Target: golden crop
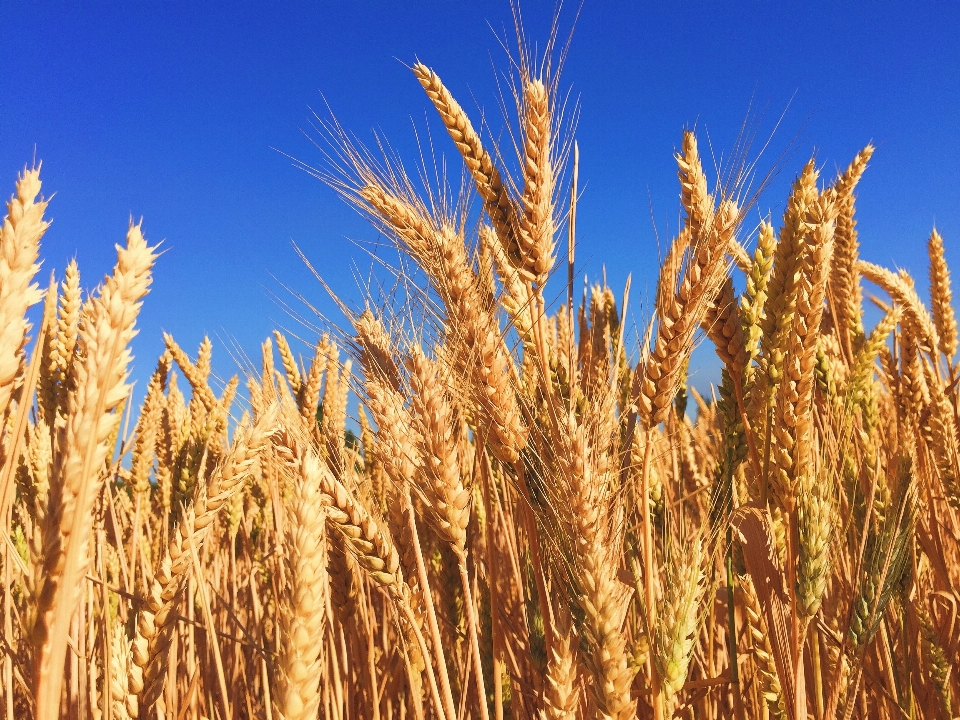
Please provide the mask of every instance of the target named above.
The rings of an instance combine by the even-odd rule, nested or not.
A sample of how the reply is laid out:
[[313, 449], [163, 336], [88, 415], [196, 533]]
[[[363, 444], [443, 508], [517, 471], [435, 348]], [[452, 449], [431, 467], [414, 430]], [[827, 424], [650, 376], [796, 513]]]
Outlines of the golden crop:
[[[709, 183], [693, 132], [685, 132], [677, 161], [684, 221], [663, 262], [650, 324], [636, 338], [626, 323], [627, 298], [601, 284], [573, 297], [577, 151], [566, 139], [555, 77], [524, 55], [514, 72], [516, 170], [512, 172], [429, 67], [412, 67], [464, 161], [460, 189], [420, 190], [393, 158], [380, 160], [329, 123], [330, 167], [318, 173], [371, 220], [402, 256], [394, 290], [372, 291], [366, 308], [347, 311], [351, 326], [300, 359], [280, 332], [264, 343], [262, 371], [246, 378], [247, 396], [236, 400], [238, 382], [210, 383], [211, 342], [191, 358], [169, 335], [141, 407], [125, 423], [131, 338], [156, 260], [138, 225], [132, 225], [111, 276], [85, 297], [75, 262], [50, 290], [31, 346], [26, 311], [44, 298], [35, 281], [46, 207], [37, 170], [25, 170], [7, 207], [0, 243], [0, 506], [2, 518], [2, 718], [316, 719], [486, 718], [951, 718], [957, 716], [960, 582], [960, 433], [956, 323], [942, 239], [934, 229], [929, 240], [931, 302], [919, 298], [912, 277], [859, 260], [854, 191], [874, 150], [868, 145], [837, 178], [823, 178], [812, 160], [797, 176], [781, 220], [747, 227], [743, 187]], [[715, 401], [687, 387], [692, 346], [705, 334], [725, 365]], [[870, 330], [864, 323], [863, 280], [883, 290], [882, 319]], [[360, 437], [347, 429], [349, 393], [359, 397]], [[544, 289], [553, 272], [572, 284], [559, 302]]]

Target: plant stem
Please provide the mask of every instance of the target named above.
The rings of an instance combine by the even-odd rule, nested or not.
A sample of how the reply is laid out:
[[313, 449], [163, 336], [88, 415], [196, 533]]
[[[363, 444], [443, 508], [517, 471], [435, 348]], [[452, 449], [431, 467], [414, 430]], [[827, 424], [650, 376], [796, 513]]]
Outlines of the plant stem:
[[[643, 548], [644, 558], [644, 572], [645, 600], [647, 617], [648, 639], [652, 645], [653, 639], [650, 635], [654, 625], [650, 621], [655, 606], [654, 563], [652, 528], [650, 513], [649, 493], [651, 452], [652, 443], [649, 430], [645, 430], [644, 439], [644, 455], [641, 486], [641, 507], [644, 544]], [[665, 720], [664, 713], [661, 683], [654, 663], [650, 662], [650, 675], [654, 720]]]
[[734, 710], [737, 720], [745, 720], [745, 712], [741, 692], [739, 676], [736, 617], [735, 596], [735, 588], [733, 574], [732, 541], [732, 529], [728, 524], [727, 533], [726, 577], [728, 604], [728, 626], [729, 636], [728, 643], [731, 689], [733, 697]]
[[466, 560], [467, 556], [465, 550], [461, 552], [455, 549], [457, 555], [461, 580], [463, 586], [464, 598], [472, 648], [474, 672], [476, 681], [481, 720], [489, 720], [486, 692], [482, 668], [476, 617]]
[[[455, 720], [457, 715], [453, 701], [446, 662], [440, 633], [435, 611], [432, 595], [420, 545], [414, 510], [409, 494], [409, 488], [404, 488], [404, 500], [406, 504], [411, 536], [411, 542], [414, 549], [423, 597], [426, 608], [428, 623], [434, 646], [434, 650], [440, 674], [440, 681], [443, 694], [443, 703], [441, 716], [446, 716], [447, 720]], [[424, 643], [423, 648], [425, 662], [432, 677], [430, 655]], [[419, 634], [419, 630], [414, 624], [414, 630]]]

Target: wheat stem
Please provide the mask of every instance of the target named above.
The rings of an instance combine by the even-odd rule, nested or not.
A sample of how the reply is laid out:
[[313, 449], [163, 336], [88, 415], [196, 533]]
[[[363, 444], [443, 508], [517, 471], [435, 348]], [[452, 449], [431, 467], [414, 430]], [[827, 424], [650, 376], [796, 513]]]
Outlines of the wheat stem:
[[489, 720], [489, 713], [487, 705], [487, 698], [484, 680], [479, 643], [478, 626], [466, 559], [466, 552], [461, 554], [457, 553], [460, 577], [463, 589], [468, 628], [473, 658], [472, 662], [474, 670], [481, 720]]
[[[435, 652], [437, 666], [439, 670], [441, 687], [443, 693], [442, 700], [443, 713], [449, 719], [458, 717], [455, 710], [442, 640], [434, 606], [433, 597], [421, 549], [414, 510], [409, 493], [409, 489], [405, 488], [404, 499], [420, 582], [422, 589], [429, 627]], [[430, 658], [429, 654], [425, 647], [424, 658]]]
[[[651, 630], [651, 615], [654, 611], [656, 600], [652, 521], [650, 510], [650, 468], [652, 461], [652, 445], [651, 430], [646, 430], [644, 436], [644, 455], [641, 482], [641, 502], [644, 568], [643, 572], [645, 597], [644, 598], [648, 627], [648, 637]], [[662, 692], [661, 679], [651, 659], [648, 663], [648, 673], [651, 684], [654, 720], [665, 720]]]

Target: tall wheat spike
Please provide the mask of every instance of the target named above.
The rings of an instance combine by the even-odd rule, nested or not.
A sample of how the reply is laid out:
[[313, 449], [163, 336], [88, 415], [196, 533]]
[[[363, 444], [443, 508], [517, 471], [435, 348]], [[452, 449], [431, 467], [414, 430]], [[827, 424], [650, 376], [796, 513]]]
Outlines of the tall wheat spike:
[[928, 242], [928, 250], [930, 261], [930, 277], [932, 308], [934, 322], [938, 332], [940, 341], [938, 349], [947, 359], [951, 364], [957, 351], [958, 341], [957, 323], [952, 302], [953, 298], [949, 270], [945, 259], [943, 238], [934, 228]]
[[862, 290], [856, 264], [859, 253], [859, 245], [854, 214], [855, 197], [854, 192], [874, 152], [874, 147], [869, 144], [858, 153], [845, 171], [839, 177], [835, 183], [837, 213], [834, 256], [831, 266], [828, 292], [835, 317], [834, 321], [843, 346], [851, 353], [864, 336], [862, 324]]
[[27, 309], [42, 298], [42, 293], [32, 281], [38, 270], [39, 241], [50, 224], [42, 218], [48, 203], [38, 196], [41, 190], [40, 167], [24, 171], [18, 178], [15, 195], [7, 202], [7, 211], [0, 234], [0, 417], [5, 417], [15, 386], [15, 381], [22, 359], [22, 348], [29, 325], [24, 315]]
[[524, 170], [524, 186], [521, 200], [523, 207], [519, 237], [524, 259], [521, 271], [525, 277], [531, 277], [541, 289], [554, 263], [554, 241], [553, 194], [555, 181], [553, 166], [552, 115], [550, 105], [551, 100], [546, 86], [539, 80], [531, 80], [524, 84], [525, 119]]
[[77, 390], [70, 396], [68, 421], [61, 432], [59, 461], [54, 465], [48, 513], [45, 519], [43, 550], [44, 582], [38, 600], [38, 618], [32, 639], [40, 651], [38, 655], [37, 715], [40, 720], [57, 717], [70, 618], [80, 598], [79, 590], [89, 562], [89, 546], [93, 506], [102, 488], [102, 468], [109, 449], [107, 441], [121, 419], [113, 411], [127, 395], [127, 368], [132, 358], [128, 345], [135, 333], [134, 326], [141, 302], [149, 287], [155, 254], [143, 237], [140, 226], [131, 224], [125, 247], [118, 247], [118, 259], [113, 275], [107, 278], [98, 296], [92, 298], [80, 336], [79, 346], [83, 361], [77, 367]]
[[310, 452], [295, 459], [294, 493], [291, 502], [291, 511], [287, 515], [290, 526], [288, 533], [288, 587], [281, 600], [280, 619], [281, 648], [277, 671], [277, 686], [274, 696], [277, 715], [285, 720], [297, 720], [316, 717], [319, 709], [322, 674], [321, 656], [323, 648], [324, 624], [326, 619], [327, 565], [325, 528], [326, 516], [319, 477], [322, 472], [319, 459]]

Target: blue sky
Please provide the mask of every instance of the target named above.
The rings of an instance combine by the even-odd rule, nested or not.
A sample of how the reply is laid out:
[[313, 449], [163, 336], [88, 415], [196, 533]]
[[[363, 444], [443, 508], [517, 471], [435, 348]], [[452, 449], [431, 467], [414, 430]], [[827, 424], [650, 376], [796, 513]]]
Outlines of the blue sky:
[[[161, 329], [172, 332], [192, 354], [205, 332], [215, 337], [215, 369], [226, 375], [236, 370], [222, 341], [233, 339], [252, 356], [273, 326], [296, 326], [271, 296], [287, 297], [283, 284], [301, 292], [334, 317], [332, 305], [289, 245], [294, 239], [337, 292], [359, 302], [352, 268], [369, 264], [362, 250], [347, 239], [375, 240], [376, 234], [319, 181], [296, 169], [282, 152], [316, 165], [321, 156], [301, 131], [327, 101], [343, 125], [367, 140], [376, 127], [413, 163], [417, 160], [413, 124], [436, 132], [438, 153], [457, 159], [407, 65], [418, 58], [434, 68], [475, 118], [482, 109], [495, 132], [502, 129], [494, 68], [505, 59], [497, 35], [513, 38], [510, 6], [504, 2], [210, 3], [132, 2], [0, 4], [5, 40], [0, 46], [0, 180], [11, 193], [16, 172], [35, 155], [43, 161], [44, 192], [57, 192], [49, 210], [54, 222], [43, 243], [44, 277], [76, 254], [86, 287], [93, 287], [110, 268], [130, 216], [143, 217], [146, 236], [165, 243], [134, 347], [141, 388], [162, 347]], [[630, 3], [585, 1], [561, 81], [582, 103], [577, 136], [581, 152], [580, 258], [589, 276], [598, 277], [604, 265], [615, 290], [633, 273], [632, 304], [643, 321], [642, 299], [651, 296], [658, 256], [656, 237], [676, 228], [678, 209], [676, 171], [672, 156], [685, 126], [695, 126], [717, 153], [728, 152], [749, 109], [763, 110], [759, 136], [766, 137], [785, 109], [784, 119], [759, 167], [769, 169], [792, 142], [795, 149], [756, 208], [779, 217], [789, 184], [812, 153], [829, 177], [871, 139], [879, 148], [859, 190], [859, 228], [865, 258], [914, 271], [921, 291], [927, 291], [925, 241], [934, 222], [946, 239], [948, 262], [960, 269], [960, 11], [955, 3], [664, 2]], [[527, 0], [521, 7], [528, 38], [544, 40], [554, 5]], [[715, 372], [708, 353], [700, 352], [698, 384]], [[560, 16], [566, 31], [577, 8], [570, 4]]]

